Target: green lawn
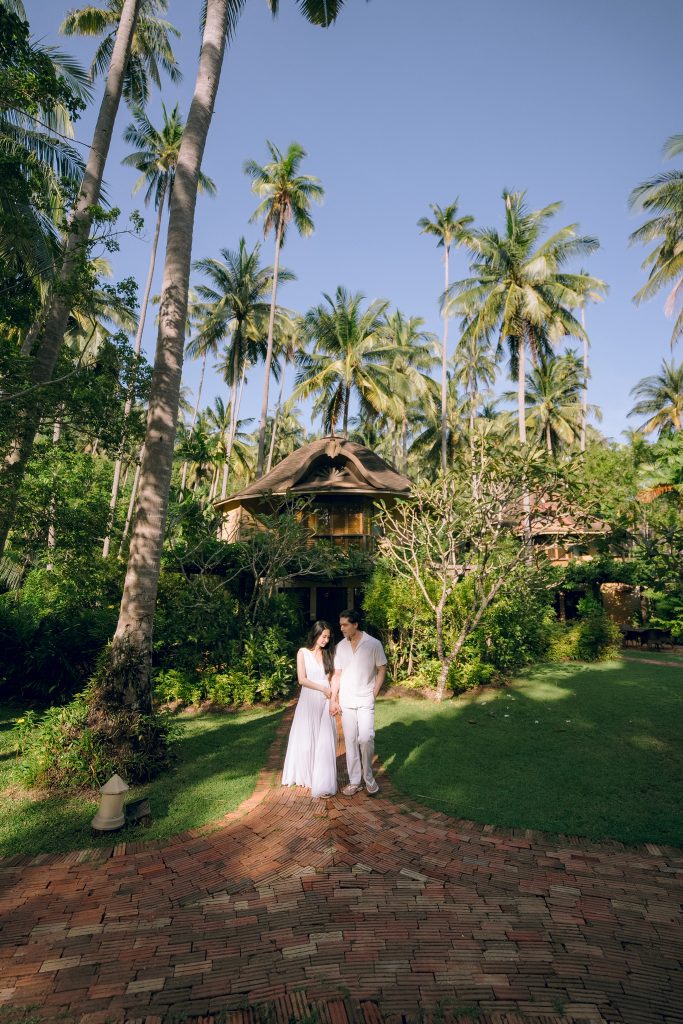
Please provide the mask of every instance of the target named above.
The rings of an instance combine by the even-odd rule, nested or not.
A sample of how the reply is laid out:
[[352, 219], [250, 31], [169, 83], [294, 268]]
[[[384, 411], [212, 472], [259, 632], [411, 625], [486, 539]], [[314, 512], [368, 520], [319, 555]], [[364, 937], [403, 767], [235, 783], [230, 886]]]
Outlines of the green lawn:
[[[593, 665], [565, 665], [536, 667], [504, 689], [461, 698], [442, 706], [410, 698], [380, 700], [377, 711], [377, 748], [392, 780], [401, 790], [433, 808], [466, 819], [505, 826], [521, 827], [636, 843], [649, 841], [683, 846], [683, 671], [677, 667], [622, 661]], [[661, 663], [671, 659], [667, 652], [650, 656]]]
[[178, 746], [179, 760], [176, 769], [153, 783], [131, 790], [127, 798], [149, 796], [154, 821], [149, 828], [138, 827], [103, 836], [93, 835], [90, 822], [97, 808], [97, 796], [59, 796], [37, 799], [21, 788], [12, 725], [21, 712], [20, 708], [0, 707], [0, 856], [19, 853], [60, 852], [94, 846], [111, 845], [112, 841], [163, 839], [218, 819], [236, 807], [252, 793], [259, 770], [263, 767], [280, 718], [280, 709], [267, 708], [249, 709], [223, 714], [204, 714], [180, 719], [181, 737]]

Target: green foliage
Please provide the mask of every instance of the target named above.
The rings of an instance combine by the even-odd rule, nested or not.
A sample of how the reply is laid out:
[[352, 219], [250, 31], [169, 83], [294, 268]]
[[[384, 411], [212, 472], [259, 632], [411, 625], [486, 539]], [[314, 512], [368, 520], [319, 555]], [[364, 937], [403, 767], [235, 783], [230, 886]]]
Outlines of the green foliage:
[[592, 597], [587, 597], [578, 602], [578, 619], [570, 623], [554, 622], [550, 634], [550, 641], [547, 658], [550, 662], [571, 661], [583, 661], [592, 662], [609, 660], [618, 656], [621, 643], [621, 635], [617, 625], [609, 619], [600, 602]]
[[155, 700], [160, 703], [179, 702], [198, 706], [207, 702], [220, 706], [251, 705], [258, 702], [266, 703], [290, 694], [294, 680], [295, 644], [287, 639], [279, 628], [273, 626], [261, 631], [246, 632], [239, 640], [231, 643], [227, 663], [216, 669], [161, 669], [155, 673]]
[[[33, 712], [27, 712], [18, 727], [18, 746], [21, 754], [23, 779], [27, 785], [55, 789], [74, 789], [101, 785], [115, 772], [132, 782], [141, 782], [151, 778], [169, 764], [167, 756], [160, 761], [154, 756], [161, 739], [167, 748], [174, 734], [173, 717], [137, 715], [132, 723], [130, 718], [112, 723], [106, 738], [98, 724], [93, 722], [91, 696], [87, 691], [79, 694], [66, 706], [49, 708], [40, 716]], [[127, 756], [122, 754], [118, 740], [125, 731], [127, 742]]]
[[116, 623], [123, 567], [113, 563], [65, 552], [56, 555], [53, 569], [35, 569], [28, 574], [21, 589], [0, 596], [0, 674], [4, 696], [16, 694], [41, 702], [48, 700], [60, 702], [82, 687], [93, 672], [98, 656], [113, 632]]
[[540, 660], [547, 654], [549, 636], [555, 618], [550, 605], [550, 595], [539, 587], [520, 579], [512, 589], [496, 600], [486, 613], [481, 625], [474, 633], [469, 647], [475, 651], [478, 659], [502, 675], [512, 675], [525, 666]]

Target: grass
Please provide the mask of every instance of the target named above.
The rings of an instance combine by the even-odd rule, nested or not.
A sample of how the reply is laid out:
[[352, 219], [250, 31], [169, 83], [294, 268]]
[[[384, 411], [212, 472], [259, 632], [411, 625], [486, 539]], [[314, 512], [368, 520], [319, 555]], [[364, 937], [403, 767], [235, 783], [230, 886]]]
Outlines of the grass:
[[678, 667], [667, 667], [668, 652], [650, 654], [659, 664], [616, 661], [594, 665], [577, 664], [536, 667], [504, 689], [463, 697], [441, 706], [411, 698], [386, 699], [377, 704], [377, 748], [391, 779], [401, 790], [433, 808], [455, 816], [484, 823], [640, 843], [650, 841], [683, 846], [683, 810], [680, 781], [683, 776], [683, 674]]
[[20, 707], [0, 706], [0, 855], [64, 852], [87, 847], [107, 846], [116, 841], [164, 839], [218, 819], [235, 808], [253, 792], [259, 770], [263, 767], [280, 718], [280, 709], [256, 708], [221, 714], [209, 713], [180, 719], [179, 761], [175, 769], [149, 784], [131, 789], [126, 798], [149, 797], [153, 823], [147, 828], [139, 826], [106, 835], [95, 835], [89, 826], [98, 804], [98, 793], [48, 796], [32, 794], [22, 788], [13, 724], [21, 714]]

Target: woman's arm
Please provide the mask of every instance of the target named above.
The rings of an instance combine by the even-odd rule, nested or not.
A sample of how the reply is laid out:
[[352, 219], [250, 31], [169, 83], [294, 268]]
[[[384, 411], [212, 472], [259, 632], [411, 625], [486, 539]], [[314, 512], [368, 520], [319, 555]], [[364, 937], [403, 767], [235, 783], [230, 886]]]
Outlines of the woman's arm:
[[300, 685], [323, 693], [328, 699], [331, 695], [331, 689], [329, 685], [320, 684], [309, 679], [306, 675], [304, 652], [303, 648], [298, 650], [297, 659], [297, 673], [298, 681]]

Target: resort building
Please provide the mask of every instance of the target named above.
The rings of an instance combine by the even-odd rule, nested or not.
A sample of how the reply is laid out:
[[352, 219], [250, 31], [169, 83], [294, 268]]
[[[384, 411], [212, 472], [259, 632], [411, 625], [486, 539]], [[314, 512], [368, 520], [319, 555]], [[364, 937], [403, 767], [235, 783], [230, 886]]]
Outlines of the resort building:
[[[328, 436], [306, 444], [284, 459], [267, 474], [241, 491], [214, 504], [224, 515], [221, 538], [228, 542], [235, 542], [254, 526], [254, 514], [271, 514], [285, 496], [310, 498], [309, 524], [313, 539], [330, 542], [339, 547], [371, 551], [374, 544], [373, 512], [377, 501], [388, 503], [410, 496], [411, 482], [368, 448], [343, 438]], [[325, 579], [296, 576], [287, 581], [286, 589], [298, 599], [305, 617], [312, 621], [321, 618], [335, 622], [341, 610], [359, 606], [362, 598], [363, 579], [357, 576]]]

